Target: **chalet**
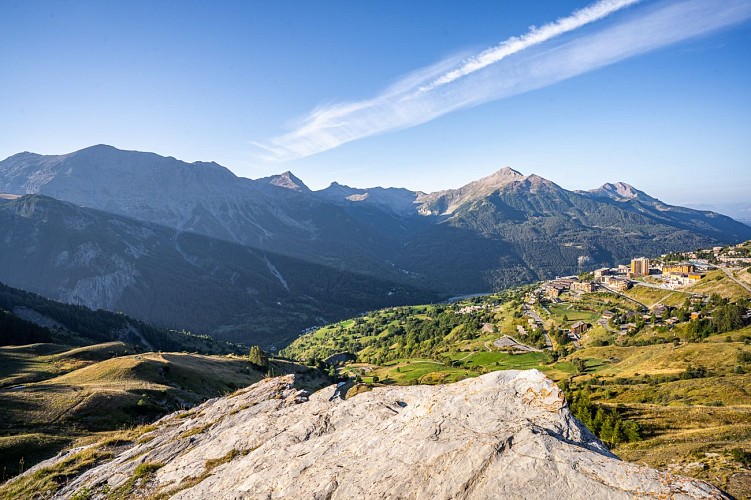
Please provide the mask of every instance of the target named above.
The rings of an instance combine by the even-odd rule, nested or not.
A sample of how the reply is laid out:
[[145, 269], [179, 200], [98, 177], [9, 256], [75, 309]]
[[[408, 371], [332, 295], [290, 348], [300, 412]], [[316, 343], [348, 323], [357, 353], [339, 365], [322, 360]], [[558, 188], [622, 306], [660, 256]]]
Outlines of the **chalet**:
[[615, 315], [614, 311], [606, 310], [602, 312], [602, 318], [606, 320], [608, 320], [612, 319]]
[[549, 283], [544, 286], [545, 293], [548, 297], [552, 299], [556, 299], [563, 292], [568, 288], [563, 286], [553, 284]]
[[569, 327], [569, 331], [573, 334], [578, 335], [580, 335], [585, 332], [587, 328], [587, 324], [582, 321], [578, 321], [574, 323]]
[[594, 280], [597, 281], [601, 281], [604, 275], [605, 276], [606, 276], [610, 274], [610, 269], [608, 268], [602, 268], [594, 271]]
[[621, 333], [629, 332], [633, 332], [637, 329], [637, 325], [634, 323], [627, 323], [623, 325], [621, 325]]
[[662, 318], [666, 311], [666, 307], [662, 304], [657, 304], [652, 307], [651, 312], [651, 313], [655, 315], [655, 317]]
[[690, 320], [692, 321], [700, 319], [702, 315], [702, 313], [700, 312], [694, 311], [696, 312], [691, 312], [690, 316]]

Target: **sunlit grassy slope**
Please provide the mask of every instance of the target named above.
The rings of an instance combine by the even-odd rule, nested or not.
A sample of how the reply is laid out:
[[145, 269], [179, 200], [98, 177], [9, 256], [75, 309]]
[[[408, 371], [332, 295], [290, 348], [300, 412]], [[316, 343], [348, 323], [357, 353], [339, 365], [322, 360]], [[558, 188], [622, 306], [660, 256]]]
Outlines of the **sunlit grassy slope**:
[[[0, 347], [0, 405], [3, 409], [3, 418], [0, 422], [0, 469], [8, 477], [69, 445], [120, 429], [151, 421], [168, 412], [192, 406], [209, 398], [219, 396], [259, 381], [267, 373], [256, 370], [245, 358], [234, 356], [211, 356], [181, 353], [152, 353], [134, 354], [131, 346], [117, 342], [72, 349], [52, 344], [37, 344], [26, 346]], [[300, 372], [301, 384], [318, 387], [328, 382], [318, 371], [275, 359], [270, 365], [270, 373]]]

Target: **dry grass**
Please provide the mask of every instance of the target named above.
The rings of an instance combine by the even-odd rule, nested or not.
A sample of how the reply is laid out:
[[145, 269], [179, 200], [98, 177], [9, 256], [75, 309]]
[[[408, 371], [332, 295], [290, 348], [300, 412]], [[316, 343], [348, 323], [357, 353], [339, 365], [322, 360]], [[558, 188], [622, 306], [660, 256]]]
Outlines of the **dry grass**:
[[749, 293], [743, 288], [728, 278], [721, 270], [709, 272], [699, 283], [689, 286], [686, 290], [694, 293], [711, 294], [715, 293], [723, 297], [734, 301], [744, 297], [749, 297]]
[[751, 484], [747, 469], [732, 457], [731, 450], [737, 448], [751, 451], [751, 406], [723, 407], [642, 405], [630, 409], [638, 421], [651, 433], [644, 441], [622, 445], [614, 450], [622, 459], [706, 480], [724, 489], [738, 498], [748, 498], [751, 491]]
[[[24, 386], [0, 392], [0, 404], [3, 408], [3, 418], [0, 422], [0, 470], [5, 469], [5, 478], [17, 474], [19, 461], [23, 459], [25, 468], [53, 455], [66, 445], [76, 445], [103, 437], [105, 433], [153, 420], [166, 413], [245, 387], [262, 379], [264, 374], [255, 370], [242, 358], [185, 354], [159, 354], [123, 355], [127, 346], [120, 343], [109, 343], [73, 349], [47, 344], [0, 349], [0, 371], [5, 370], [4, 382], [26, 380]], [[281, 365], [290, 372], [291, 366]], [[316, 382], [311, 374], [311, 386]]]
[[16, 480], [10, 481], [0, 486], [0, 498], [39, 498], [42, 492], [54, 493], [69, 479], [74, 477], [112, 456], [111, 452], [105, 451], [92, 447], [76, 453], [57, 463], [53, 466], [41, 468], [33, 473], [22, 476]]

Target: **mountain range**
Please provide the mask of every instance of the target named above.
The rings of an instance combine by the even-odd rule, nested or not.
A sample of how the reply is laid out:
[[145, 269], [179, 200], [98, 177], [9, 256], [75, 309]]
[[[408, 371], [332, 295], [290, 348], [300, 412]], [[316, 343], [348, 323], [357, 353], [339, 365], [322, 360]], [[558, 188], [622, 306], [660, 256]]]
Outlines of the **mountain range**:
[[47, 156], [24, 152], [0, 162], [0, 225], [2, 229], [0, 281], [59, 300], [122, 312], [158, 325], [190, 329], [234, 341], [251, 341], [278, 347], [295, 337], [302, 328], [377, 307], [440, 300], [451, 295], [480, 292], [626, 261], [636, 255], [651, 255], [751, 239], [751, 228], [721, 214], [668, 205], [624, 183], [607, 184], [591, 191], [569, 191], [537, 175], [524, 175], [508, 167], [457, 189], [428, 193], [381, 187], [358, 189], [336, 183], [315, 192], [290, 172], [255, 180], [241, 178], [216, 163], [187, 163], [168, 157], [98, 145], [65, 155]]

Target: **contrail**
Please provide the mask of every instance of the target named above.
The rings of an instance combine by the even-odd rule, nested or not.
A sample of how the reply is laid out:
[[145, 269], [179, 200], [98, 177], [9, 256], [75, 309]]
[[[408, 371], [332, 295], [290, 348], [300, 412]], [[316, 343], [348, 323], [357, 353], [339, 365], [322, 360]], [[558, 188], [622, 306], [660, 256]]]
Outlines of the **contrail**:
[[545, 43], [565, 33], [569, 33], [635, 4], [638, 0], [602, 0], [540, 28], [532, 28], [520, 37], [511, 38], [470, 58], [445, 60], [432, 66], [420, 69], [401, 79], [371, 99], [316, 108], [301, 120], [297, 128], [266, 143], [253, 143], [266, 152], [258, 156], [265, 161], [286, 161], [313, 155], [365, 137], [422, 124], [452, 111], [537, 89], [624, 59], [743, 22], [751, 16], [751, 2], [744, 0], [692, 0], [666, 1], [634, 11], [627, 19], [608, 25], [593, 33], [584, 34], [553, 47]]
[[484, 68], [518, 52], [579, 28], [608, 16], [628, 6], [638, 3], [641, 0], [602, 0], [594, 4], [574, 12], [569, 16], [545, 25], [540, 28], [533, 27], [525, 34], [520, 37], [512, 37], [491, 48], [485, 50], [479, 54], [463, 62], [460, 67], [448, 72], [419, 90], [428, 91]]

